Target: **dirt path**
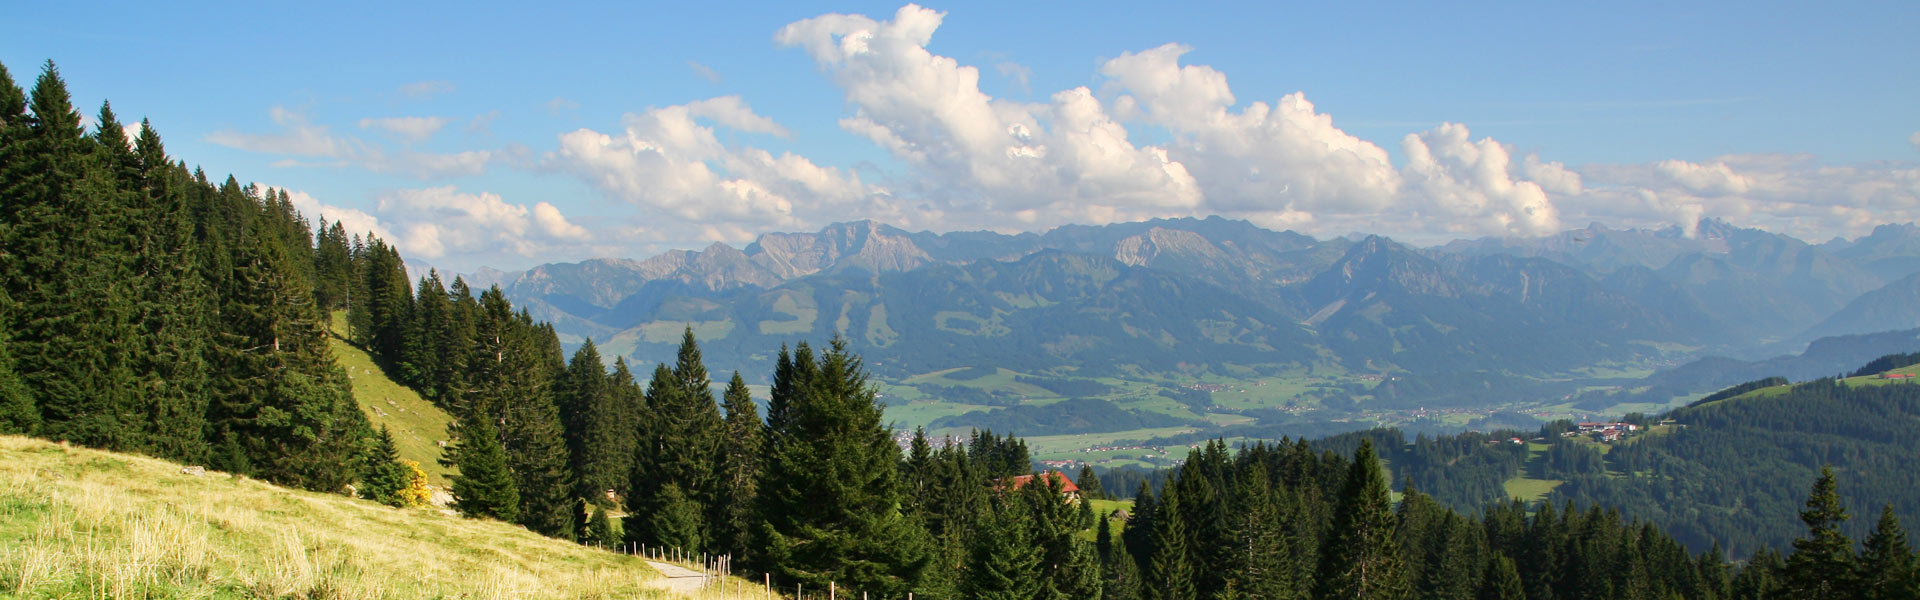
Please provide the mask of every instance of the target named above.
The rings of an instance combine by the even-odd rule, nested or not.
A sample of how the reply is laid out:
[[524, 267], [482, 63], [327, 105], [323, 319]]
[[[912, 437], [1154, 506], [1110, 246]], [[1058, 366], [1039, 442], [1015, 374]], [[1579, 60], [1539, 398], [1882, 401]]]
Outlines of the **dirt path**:
[[661, 562], [647, 561], [648, 565], [654, 568], [662, 574], [661, 588], [669, 591], [687, 594], [695, 593], [703, 587], [707, 580], [701, 573], [679, 566]]

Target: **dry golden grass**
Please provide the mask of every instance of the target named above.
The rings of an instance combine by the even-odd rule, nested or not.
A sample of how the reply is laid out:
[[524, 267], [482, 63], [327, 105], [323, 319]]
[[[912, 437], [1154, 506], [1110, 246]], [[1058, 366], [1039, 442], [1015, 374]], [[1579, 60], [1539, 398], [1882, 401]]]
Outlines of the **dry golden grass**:
[[[0, 597], [51, 598], [681, 598], [661, 590], [665, 580], [641, 559], [546, 538], [508, 524], [449, 516], [432, 509], [397, 509], [341, 496], [292, 490], [222, 473], [183, 474], [181, 465], [155, 459], [73, 447], [27, 438], [0, 435]], [[718, 599], [728, 597], [709, 592], [694, 597]], [[761, 593], [743, 593], [740, 598], [762, 598]], [[760, 590], [734, 579], [742, 590]]]

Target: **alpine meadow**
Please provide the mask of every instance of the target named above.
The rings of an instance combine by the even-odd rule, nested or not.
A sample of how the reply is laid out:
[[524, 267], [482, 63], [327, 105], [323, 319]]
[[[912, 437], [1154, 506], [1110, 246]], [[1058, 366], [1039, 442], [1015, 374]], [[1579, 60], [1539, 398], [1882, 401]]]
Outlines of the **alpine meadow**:
[[1872, 3], [1584, 7], [1168, 5], [802, 5], [756, 2], [728, 5], [245, 6], [21, 5], [0, 26], [0, 572], [7, 598], [614, 598], [961, 600], [1920, 600], [1920, 559], [1904, 525], [1920, 517], [1920, 121], [1911, 108], [1920, 6]]

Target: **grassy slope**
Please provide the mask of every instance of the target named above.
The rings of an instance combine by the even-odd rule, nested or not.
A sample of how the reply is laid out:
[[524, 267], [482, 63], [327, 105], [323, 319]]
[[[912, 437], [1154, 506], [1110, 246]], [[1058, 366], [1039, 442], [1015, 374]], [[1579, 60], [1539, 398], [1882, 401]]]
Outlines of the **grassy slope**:
[[426, 509], [401, 510], [336, 495], [295, 491], [215, 472], [197, 476], [182, 474], [180, 465], [155, 459], [66, 446], [28, 438], [0, 436], [0, 571], [0, 596], [24, 597], [385, 598], [664, 598], [659, 575], [639, 559], [546, 538], [500, 522], [465, 519]]
[[439, 443], [449, 440], [448, 429], [451, 419], [449, 415], [421, 397], [413, 390], [397, 383], [387, 376], [366, 352], [335, 337], [329, 338], [335, 361], [349, 373], [355, 398], [375, 427], [386, 426], [393, 436], [401, 458], [418, 461], [433, 485], [444, 489], [449, 483], [450, 468], [438, 464], [442, 453]]
[[375, 428], [386, 426], [394, 437], [401, 458], [418, 462], [436, 488], [447, 489], [452, 469], [439, 464], [442, 452], [439, 442], [450, 441], [448, 428], [452, 420], [448, 414], [424, 399], [417, 392], [389, 378], [367, 352], [345, 342], [343, 338], [347, 329], [345, 311], [336, 311], [331, 314], [329, 343], [336, 363], [348, 372], [356, 400]]

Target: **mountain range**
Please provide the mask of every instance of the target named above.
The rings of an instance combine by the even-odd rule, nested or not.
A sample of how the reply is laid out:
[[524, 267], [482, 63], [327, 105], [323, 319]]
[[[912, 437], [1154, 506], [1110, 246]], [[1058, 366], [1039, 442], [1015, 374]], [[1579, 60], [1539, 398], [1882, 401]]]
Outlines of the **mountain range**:
[[474, 282], [499, 284], [516, 304], [553, 323], [569, 345], [591, 337], [605, 354], [643, 361], [669, 356], [684, 327], [696, 331], [710, 364], [754, 376], [770, 372], [769, 347], [842, 335], [882, 381], [899, 382], [958, 368], [999, 368], [1036, 378], [1114, 378], [1167, 383], [1318, 373], [1365, 379], [1485, 373], [1543, 381], [1582, 381], [1598, 370], [1642, 371], [1715, 355], [1751, 360], [1798, 350], [1817, 337], [1920, 327], [1920, 227], [1883, 225], [1867, 237], [1818, 244], [1708, 218], [1691, 229], [1614, 229], [1599, 225], [1539, 238], [1481, 238], [1421, 249], [1375, 235], [1323, 239], [1215, 217], [1062, 227], [1044, 233], [910, 232], [871, 221], [837, 223], [812, 233], [768, 233], [742, 249], [723, 244], [640, 259], [602, 259], [541, 265], [522, 272], [475, 272]]

